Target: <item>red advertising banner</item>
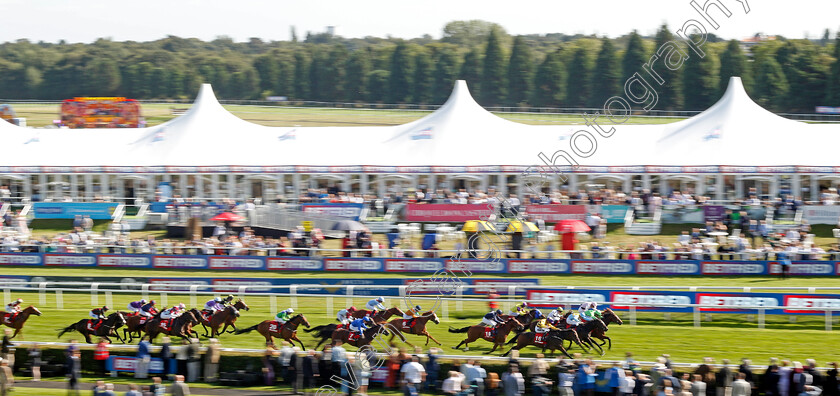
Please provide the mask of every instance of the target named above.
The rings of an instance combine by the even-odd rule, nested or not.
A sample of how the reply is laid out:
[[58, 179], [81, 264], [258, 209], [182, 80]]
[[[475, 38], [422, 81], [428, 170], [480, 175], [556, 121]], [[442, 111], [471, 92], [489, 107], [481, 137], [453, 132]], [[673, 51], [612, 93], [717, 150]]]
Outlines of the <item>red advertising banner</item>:
[[494, 212], [491, 204], [408, 204], [406, 207], [406, 221], [429, 222], [465, 222], [471, 220], [478, 220], [482, 218], [486, 219]]
[[554, 223], [568, 219], [585, 220], [586, 214], [586, 205], [562, 205], [553, 204], [549, 205], [526, 205], [526, 212], [532, 220], [541, 219], [548, 223]]

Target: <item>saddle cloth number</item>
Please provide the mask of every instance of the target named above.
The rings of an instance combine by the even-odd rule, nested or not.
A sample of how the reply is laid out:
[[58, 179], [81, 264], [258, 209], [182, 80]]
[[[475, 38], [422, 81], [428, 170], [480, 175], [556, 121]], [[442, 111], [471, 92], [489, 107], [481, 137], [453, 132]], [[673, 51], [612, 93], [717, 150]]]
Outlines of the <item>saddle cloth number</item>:
[[545, 342], [544, 337], [545, 339], [545, 333], [536, 333], [534, 342], [541, 345], [546, 343]]
[[279, 326], [279, 322], [275, 321], [271, 321], [269, 325], [269, 331], [272, 332], [278, 332]]

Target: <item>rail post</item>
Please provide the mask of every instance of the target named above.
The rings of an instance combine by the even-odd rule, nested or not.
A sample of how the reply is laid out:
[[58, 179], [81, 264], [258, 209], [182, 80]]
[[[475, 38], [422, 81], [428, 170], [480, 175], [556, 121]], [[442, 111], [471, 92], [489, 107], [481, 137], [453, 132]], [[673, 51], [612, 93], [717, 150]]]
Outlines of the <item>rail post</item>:
[[141, 289], [141, 297], [144, 299], [148, 300], [149, 298], [149, 284], [142, 284]]
[[276, 314], [278, 310], [277, 309], [277, 300], [276, 296], [273, 294], [269, 296], [269, 308], [272, 314]]
[[296, 285], [290, 285], [289, 287], [290, 301], [290, 307], [293, 309], [298, 309], [297, 290], [298, 286]]
[[332, 296], [328, 296], [327, 298], [326, 296], [326, 305], [325, 303], [326, 309], [326, 314], [328, 318], [334, 313], [334, 305], [333, 298]]
[[105, 293], [105, 305], [112, 307], [114, 306], [113, 301], [112, 291], [108, 290], [106, 290]]
[[98, 290], [99, 283], [91, 283], [90, 292], [91, 290], [91, 305], [95, 307], [99, 306], [98, 297]]
[[164, 307], [168, 305], [168, 296], [165, 291], [161, 290], [160, 295], [161, 306]]
[[[405, 299], [406, 295], [406, 291], [407, 287], [406, 285], [403, 285], [398, 287], [399, 293], [400, 298]], [[408, 305], [408, 303], [405, 304]]]
[[63, 309], [63, 294], [62, 290], [58, 289], [57, 289], [55, 293], [56, 293], [56, 308], [59, 309]]
[[826, 331], [832, 331], [832, 311], [830, 310], [826, 310], [825, 317], [825, 325]]
[[238, 298], [244, 300], [245, 293], [248, 286], [239, 286], [238, 291]]
[[6, 288], [5, 290], [4, 288], [4, 301], [11, 301], [11, 296], [10, 289]]
[[463, 300], [462, 302], [463, 294], [463, 286], [459, 284], [456, 288], [456, 294], [457, 298], [456, 303], [456, 310], [460, 312], [461, 311], [463, 310]]
[[700, 309], [696, 306], [694, 307], [693, 307], [694, 327], [701, 327], [701, 316]]
[[758, 328], [761, 329], [765, 328], [765, 309], [761, 308], [758, 311], [758, 320], [757, 318], [758, 324]]
[[441, 300], [442, 302], [442, 312], [443, 320], [449, 320], [449, 305], [448, 307], [449, 301], [445, 298]]
[[191, 285], [190, 288], [190, 306], [195, 308], [196, 304], [196, 295], [198, 287], [198, 285]]
[[635, 326], [637, 323], [636, 306], [634, 305], [630, 305], [629, 308], [630, 324]]
[[[39, 291], [39, 305], [44, 306], [46, 306], [47, 302], [46, 301], [46, 294], [47, 282], [41, 282], [38, 287]], [[4, 300], [9, 302], [9, 299]]]
[[346, 286], [346, 296], [347, 294], [346, 302], [346, 306], [348, 306], [348, 307], [353, 305], [353, 295], [354, 287], [353, 285], [350, 285]]

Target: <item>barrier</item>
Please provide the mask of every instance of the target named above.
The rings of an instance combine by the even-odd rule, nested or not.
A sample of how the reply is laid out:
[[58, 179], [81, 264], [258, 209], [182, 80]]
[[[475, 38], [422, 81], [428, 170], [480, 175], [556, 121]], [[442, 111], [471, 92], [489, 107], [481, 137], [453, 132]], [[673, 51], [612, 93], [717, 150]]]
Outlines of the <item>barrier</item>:
[[[764, 276], [781, 274], [782, 267], [778, 261], [720, 260], [623, 260], [601, 259], [498, 259], [490, 260], [432, 258], [330, 257], [278, 256], [222, 256], [198, 255], [53, 253], [0, 253], [0, 265], [36, 266], [147, 268], [270, 271], [311, 271], [372, 272], [427, 272], [431, 273], [445, 269], [454, 271], [465, 268], [474, 273], [503, 274], [602, 274], [607, 275], [720, 276], [747, 275]], [[811, 261], [793, 261], [790, 268], [790, 276], [840, 276], [840, 261]]]

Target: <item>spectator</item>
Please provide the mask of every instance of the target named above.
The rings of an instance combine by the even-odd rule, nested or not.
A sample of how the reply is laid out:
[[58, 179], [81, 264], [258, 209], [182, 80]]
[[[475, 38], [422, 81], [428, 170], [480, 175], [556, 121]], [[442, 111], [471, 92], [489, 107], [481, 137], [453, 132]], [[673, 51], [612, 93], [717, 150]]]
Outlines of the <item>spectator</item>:
[[738, 372], [745, 374], [745, 380], [751, 384], [751, 388], [756, 389], [755, 382], [751, 368], [751, 361], [746, 358], [742, 359], [742, 363], [739, 367]]
[[560, 396], [573, 396], [573, 383], [574, 379], [573, 375], [569, 373], [569, 368], [562, 359], [558, 365], [558, 383], [557, 381]]
[[104, 396], [106, 391], [105, 382], [101, 380], [98, 380], [93, 388], [92, 387], [93, 396]]
[[401, 369], [401, 381], [405, 387], [405, 396], [414, 396], [419, 395], [419, 390], [423, 386], [421, 385], [425, 378], [425, 370], [419, 362], [419, 357], [414, 356], [409, 363], [406, 363]]
[[552, 382], [547, 378], [541, 375], [536, 376], [532, 377], [532, 388], [534, 396], [546, 396], [550, 395], [551, 391]]
[[68, 394], [73, 393], [79, 396], [79, 383], [81, 379], [81, 355], [78, 348], [74, 349], [71, 341], [71, 345], [68, 349], [73, 350], [67, 360], [67, 364], [64, 371], [67, 373], [68, 383]]
[[[784, 360], [778, 370], [778, 380], [777, 387], [779, 396], [789, 396], [789, 392], [791, 383], [792, 370], [790, 366], [790, 361]], [[791, 395], [794, 396], [799, 396], [797, 395]]]
[[138, 385], [134, 384], [130, 384], [129, 386], [129, 390], [123, 395], [126, 396], [142, 396], [142, 394], [139, 389]]
[[199, 340], [196, 338], [192, 338], [187, 346], [188, 355], [187, 372], [187, 382], [194, 382], [198, 381], [200, 370], [200, 364], [201, 360]]
[[96, 362], [96, 373], [99, 375], [104, 375], [106, 370], [106, 364], [109, 354], [108, 348], [108, 344], [104, 338], [100, 338], [95, 348], [94, 355], [94, 359]]
[[499, 394], [500, 380], [498, 374], [494, 372], [490, 372], [486, 381], [486, 396], [498, 396]]
[[538, 353], [535, 360], [529, 368], [528, 373], [528, 377], [545, 376], [549, 368], [548, 363], [544, 361], [544, 356], [542, 353]]
[[832, 362], [828, 364], [833, 368], [829, 369], [826, 374], [826, 378], [824, 384], [824, 388], [825, 396], [836, 396], [840, 395], [840, 389], [838, 389], [838, 362]]
[[762, 377], [761, 382], [761, 387], [759, 390], [764, 394], [768, 396], [778, 396], [778, 386], [779, 378], [778, 367], [776, 358], [771, 358], [770, 363], [766, 369]]
[[[153, 377], [152, 379], [153, 383], [150, 387], [150, 392], [155, 396], [164, 396], [165, 394], [165, 387], [162, 383], [162, 381], [160, 377]], [[176, 376], [176, 378], [179, 377], [183, 378], [183, 376]]]
[[171, 394], [173, 396], [186, 396], [190, 395], [190, 390], [188, 386], [184, 381], [184, 375], [175, 375], [175, 381], [172, 385]]
[[135, 371], [135, 379], [144, 379], [148, 377], [148, 371], [150, 364], [151, 359], [150, 350], [151, 344], [143, 338], [138, 345], [137, 356], [136, 354], [137, 359]]
[[269, 386], [274, 385], [275, 380], [274, 363], [273, 365], [274, 358], [276, 354], [274, 347], [269, 344], [263, 354], [262, 359], [263, 366], [262, 370], [264, 382], [264, 385]]
[[717, 396], [730, 396], [732, 383], [732, 372], [728, 367], [729, 361], [726, 359], [722, 359], [722, 368], [716, 373], [715, 378], [716, 392]]
[[9, 366], [8, 362], [4, 359], [3, 361], [0, 361], [0, 396], [5, 396], [14, 389], [14, 379], [12, 370]]
[[218, 340], [215, 338], [211, 338], [205, 354], [204, 375], [205, 382], [216, 382], [217, 378], [220, 356], [220, 346]]
[[425, 389], [428, 391], [435, 392], [437, 389], [437, 384], [438, 376], [440, 369], [440, 365], [437, 356], [439, 352], [438, 348], [432, 347], [429, 351], [428, 355], [428, 359], [425, 366], [426, 372], [426, 385]]
[[4, 334], [0, 348], [0, 358], [7, 362], [8, 366], [11, 370], [14, 370], [15, 353], [15, 349], [13, 344], [11, 341], [11, 329], [6, 328], [8, 329], [4, 329]]
[[518, 369], [517, 365], [511, 365], [508, 371], [502, 377], [502, 384], [505, 396], [520, 396], [524, 394], [525, 388], [525, 381]]
[[736, 376], [736, 379], [732, 384], [731, 396], [750, 396], [752, 387], [750, 383], [745, 380], [746, 377], [744, 373], [738, 372]]
[[177, 367], [176, 374], [183, 376], [187, 374], [187, 369], [188, 351], [187, 346], [189, 345], [189, 341], [185, 339], [186, 340], [182, 340], [182, 344], [176, 353]]
[[592, 366], [592, 361], [588, 359], [578, 365], [578, 370], [576, 376], [577, 387], [580, 395], [587, 396], [594, 396], [595, 384], [595, 370]]
[[303, 388], [314, 388], [320, 375], [318, 368], [318, 357], [315, 350], [309, 350], [303, 359], [302, 362]]
[[481, 367], [480, 362], [471, 360], [465, 365], [466, 369], [462, 368], [463, 373], [465, 369], [466, 382], [467, 386], [474, 387], [476, 396], [483, 396], [485, 387], [484, 384], [484, 379], [487, 377], [485, 369]]
[[612, 396], [621, 396], [621, 390], [624, 380], [624, 371], [620, 369], [620, 365], [619, 362], [614, 362], [612, 367], [607, 370], [604, 378], [607, 383], [607, 385], [610, 389]]
[[168, 379], [172, 371], [172, 363], [173, 355], [171, 351], [171, 338], [164, 336], [162, 339], [162, 343], [160, 352], [159, 356], [162, 361], [163, 365], [163, 376]]
[[694, 374], [694, 380], [691, 385], [691, 392], [693, 396], [706, 396], [706, 384], [703, 380], [702, 376], [698, 374]]
[[28, 351], [28, 355], [30, 360], [32, 375], [32, 379], [34, 383], [40, 381], [41, 376], [40, 367], [42, 364], [42, 352], [40, 347], [38, 343], [33, 343]]
[[346, 351], [342, 346], [342, 341], [338, 340], [331, 350], [331, 367], [333, 375], [340, 375], [342, 368], [347, 360], [347, 356]]
[[635, 387], [635, 380], [634, 373], [629, 370], [625, 370], [624, 380], [623, 380], [620, 391], [623, 396], [631, 396]]

